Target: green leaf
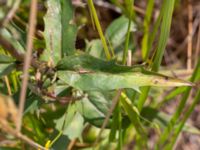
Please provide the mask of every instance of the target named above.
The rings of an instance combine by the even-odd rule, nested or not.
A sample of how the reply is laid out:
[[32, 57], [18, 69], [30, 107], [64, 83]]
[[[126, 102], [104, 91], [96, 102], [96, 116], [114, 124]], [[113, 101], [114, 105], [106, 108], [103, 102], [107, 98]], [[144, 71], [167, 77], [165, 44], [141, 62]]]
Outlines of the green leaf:
[[60, 118], [56, 120], [53, 121], [56, 123], [56, 129], [57, 129], [61, 132], [63, 133], [61, 134], [68, 136], [71, 140], [75, 138], [79, 138], [81, 135], [84, 125], [84, 121], [82, 117], [79, 113], [76, 112], [75, 105], [71, 104], [73, 105], [71, 105], [67, 108], [67, 112]]
[[35, 114], [27, 113], [23, 118], [23, 122], [26, 126], [23, 127], [23, 132], [27, 135], [32, 139], [38, 143], [41, 143], [39, 144], [44, 145], [47, 139], [47, 136], [48, 134], [42, 121], [38, 119], [38, 118]]
[[0, 64], [0, 77], [3, 76], [7, 75], [12, 72], [15, 68], [16, 65], [13, 63], [9, 64]]
[[[103, 124], [105, 117], [111, 106], [112, 101], [114, 94], [113, 92], [104, 92], [104, 93], [97, 91], [89, 91], [91, 92], [87, 92], [87, 97], [85, 97], [78, 102], [76, 102], [77, 111], [84, 117], [85, 121], [86, 121], [93, 125], [97, 127], [101, 127], [102, 123]], [[124, 116], [123, 119], [122, 124], [122, 128], [126, 128], [130, 123], [129, 118], [128, 120], [127, 116]], [[110, 119], [106, 127], [106, 128], [110, 128], [111, 126], [111, 121]]]
[[63, 133], [64, 135], [68, 135], [70, 139], [74, 139], [82, 136], [81, 135], [81, 134], [83, 130], [84, 126], [84, 121], [82, 116], [78, 113], [76, 113], [73, 118], [71, 122], [68, 124], [67, 128], [64, 128]]
[[[162, 18], [162, 24], [161, 22], [159, 41], [155, 52], [155, 56], [153, 56], [152, 68], [152, 72], [153, 71], [157, 72], [158, 71], [161, 64], [161, 61], [163, 57], [164, 51], [166, 46], [170, 31], [171, 24], [173, 11], [174, 5], [175, 0], [170, 0], [172, 1], [163, 1], [163, 3], [161, 9], [160, 14], [155, 24], [155, 26], [151, 35], [150, 35], [148, 44], [149, 46], [149, 50], [152, 48], [153, 40], [155, 40], [155, 37], [157, 32], [159, 28], [159, 25]], [[142, 93], [139, 98], [138, 103], [138, 109], [141, 110], [147, 98], [148, 94], [150, 90], [150, 87], [145, 87], [141, 89]], [[145, 53], [146, 57], [147, 57], [148, 53]]]
[[70, 71], [58, 71], [58, 76], [60, 80], [69, 85], [77, 89], [85, 91], [98, 90], [102, 90], [102, 91], [118, 89], [125, 88], [131, 88], [138, 91], [138, 87], [145, 86], [159, 86], [163, 87], [170, 86], [189, 86], [192, 84], [191, 83], [184, 81], [172, 78], [166, 78], [162, 76], [156, 75], [145, 74], [141, 72], [134, 72], [120, 73], [116, 74], [99, 72], [86, 73], [82, 74], [78, 72]]
[[29, 31], [23, 30], [18, 26], [18, 25], [13, 22], [11, 22], [11, 24], [9, 28], [10, 28], [10, 31], [12, 29], [16, 35], [16, 31], [18, 35], [18, 37], [21, 37], [17, 39], [18, 41], [25, 50], [26, 48], [27, 33]]
[[76, 105], [77, 109], [82, 116], [83, 116], [86, 121], [96, 126], [98, 126], [100, 127], [104, 120], [106, 114], [109, 109], [110, 105], [111, 105], [111, 101], [109, 101], [109, 96], [102, 93], [100, 92], [94, 91], [92, 92], [88, 92], [87, 94], [88, 96], [84, 98], [80, 101], [76, 103]]
[[58, 77], [65, 83], [73, 87], [84, 91], [97, 90], [104, 90], [102, 91], [124, 88], [130, 88], [138, 90], [138, 87], [145, 86], [160, 86], [164, 87], [169, 86], [191, 86], [192, 83], [185, 81], [169, 77], [156, 73], [145, 70], [140, 66], [131, 67], [118, 65], [113, 61], [108, 62], [91, 56], [86, 54], [81, 54], [79, 55], [75, 55], [66, 57], [59, 62], [57, 66], [57, 70], [67, 70], [65, 71], [58, 71]]
[[12, 26], [8, 26], [8, 29], [5, 28], [1, 29], [0, 33], [1, 35], [2, 36], [12, 44], [19, 53], [24, 53], [25, 49], [24, 50], [24, 45], [22, 45], [20, 41], [22, 40], [22, 36], [21, 33], [20, 33]]
[[[66, 150], [66, 147], [70, 144], [70, 140], [66, 135], [62, 135], [58, 138], [57, 142], [56, 140], [52, 147], [52, 149], [57, 150]], [[59, 134], [58, 132], [57, 134]]]
[[54, 0], [48, 0], [47, 3], [47, 12], [44, 18], [45, 26], [44, 36], [46, 43], [46, 49], [41, 57], [44, 60], [49, 61], [53, 63], [53, 65], [56, 65], [59, 60], [60, 60], [62, 56], [67, 55], [73, 54], [75, 49], [75, 40], [76, 36], [77, 28], [76, 26], [72, 24], [73, 14], [73, 8], [70, 0], [60, 0], [62, 1]]
[[122, 105], [122, 106], [127, 114], [132, 123], [135, 127], [136, 131], [142, 135], [145, 136], [145, 132], [139, 118], [139, 113], [138, 109], [134, 106], [132, 104], [129, 98], [123, 93], [122, 92], [120, 101]]
[[62, 29], [62, 54], [63, 56], [67, 55], [71, 55], [74, 54], [75, 50], [75, 43], [77, 31], [77, 27], [73, 24], [72, 23], [74, 10], [72, 5], [72, 1], [70, 0], [61, 0], [61, 7], [62, 11], [61, 15]]
[[90, 42], [86, 41], [86, 52], [91, 55], [95, 57], [100, 58], [102, 57], [103, 59], [102, 55], [103, 57], [104, 52], [103, 47], [101, 41], [102, 40], [96, 39], [91, 41]]
[[90, 71], [94, 71], [111, 72], [116, 72], [116, 73], [128, 71], [133, 70], [134, 67], [122, 66], [115, 64], [114, 60], [110, 61], [105, 61], [101, 59], [99, 59], [87, 54], [76, 54], [78, 55], [74, 55], [63, 58], [58, 64], [57, 67], [58, 70], [68, 70], [79, 71], [83, 70]]
[[[108, 39], [113, 48], [115, 48], [121, 45], [125, 40], [127, 30], [129, 22], [129, 19], [124, 16], [122, 16], [118, 18], [112, 22], [106, 30], [106, 36]], [[134, 22], [131, 22], [130, 28], [130, 32], [132, 32], [136, 30]]]
[[142, 56], [143, 60], [147, 59], [148, 57], [149, 51], [150, 51], [149, 47], [150, 49], [149, 42], [149, 37], [151, 33], [150, 32], [150, 23], [153, 10], [154, 4], [154, 0], [149, 0], [147, 4], [146, 13], [145, 18], [143, 23], [144, 31], [143, 30], [144, 34], [144, 35], [142, 39], [142, 44], [141, 42], [142, 46]]
[[[87, 121], [96, 126], [100, 126], [103, 121], [105, 117], [105, 112], [97, 107], [98, 106], [91, 102], [95, 102], [97, 99], [93, 96], [94, 99], [85, 98], [84, 97], [81, 101], [76, 104], [77, 108], [77, 109], [79, 112], [85, 119]], [[102, 105], [106, 105], [108, 110], [108, 107], [109, 109], [108, 104], [104, 98], [103, 96], [100, 101]], [[101, 93], [97, 93], [98, 96]]]
[[11, 63], [15, 61], [15, 59], [12, 59], [14, 58], [7, 56], [9, 55], [0, 54], [0, 63]]
[[43, 60], [49, 61], [53, 63], [54, 66], [61, 58], [61, 34], [62, 30], [61, 19], [61, 8], [60, 1], [56, 0], [48, 0], [47, 3], [47, 12], [45, 16], [44, 17], [45, 28], [44, 32], [44, 36], [46, 43], [46, 48], [42, 56], [41, 56]]
[[175, 0], [170, 0], [172, 1], [164, 1], [163, 4], [164, 5], [163, 12], [164, 10], [161, 26], [161, 31], [159, 39], [158, 46], [156, 50], [156, 55], [155, 53], [154, 61], [152, 65], [152, 70], [154, 71], [158, 71], [160, 66], [161, 62], [164, 52], [167, 42], [170, 32], [171, 23], [172, 19], [172, 16], [174, 8]]

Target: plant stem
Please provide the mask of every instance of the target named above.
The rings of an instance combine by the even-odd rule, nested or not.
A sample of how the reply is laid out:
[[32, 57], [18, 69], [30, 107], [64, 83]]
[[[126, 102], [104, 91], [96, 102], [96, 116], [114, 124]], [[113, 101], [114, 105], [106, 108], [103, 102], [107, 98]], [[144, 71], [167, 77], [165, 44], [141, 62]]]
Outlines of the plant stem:
[[149, 34], [150, 36], [149, 29], [150, 27], [149, 26], [151, 19], [152, 14], [154, 5], [154, 0], [148, 0], [147, 9], [146, 8], [146, 13], [143, 25], [144, 27], [144, 35], [142, 41], [142, 54], [143, 60], [146, 60], [148, 57], [150, 49], [149, 48]]
[[27, 88], [28, 82], [29, 72], [29, 68], [31, 63], [31, 59], [33, 43], [33, 38], [35, 31], [36, 22], [37, 10], [37, 0], [32, 0], [31, 3], [30, 17], [29, 22], [30, 26], [27, 38], [27, 42], [26, 49], [27, 49], [26, 56], [24, 59], [25, 64], [24, 62], [23, 73], [23, 78], [21, 91], [20, 95], [19, 110], [18, 114], [18, 118], [16, 126], [17, 131], [20, 132], [21, 128], [23, 112], [24, 108], [25, 101]]
[[[162, 18], [161, 29], [159, 40], [155, 55], [152, 65], [152, 71], [156, 71], [156, 73], [159, 69], [164, 52], [167, 42], [167, 40], [169, 36], [171, 24], [173, 11], [175, 2], [175, 0], [171, 0], [169, 1], [167, 0], [163, 2], [161, 13], [162, 13], [162, 17], [160, 18], [158, 19], [160, 20]], [[150, 89], [150, 87], [145, 87], [141, 89], [142, 93], [139, 98], [138, 105], [138, 109], [141, 111], [146, 100]], [[157, 25], [156, 28], [158, 31]]]
[[98, 19], [98, 18], [93, 2], [93, 0], [88, 0], [88, 5], [91, 11], [91, 15], [94, 20], [94, 22], [95, 24], [100, 37], [104, 48], [104, 50], [107, 60], [110, 60], [111, 58], [111, 57], [108, 46], [107, 47], [107, 43], [102, 30], [100, 23]]
[[130, 30], [132, 19], [133, 10], [132, 9], [134, 1], [133, 0], [129, 0], [130, 5], [129, 10], [130, 15], [129, 16], [129, 21], [127, 31], [126, 37], [124, 50], [123, 55], [123, 60], [122, 61], [124, 65], [127, 63], [128, 48], [129, 44], [130, 34]]

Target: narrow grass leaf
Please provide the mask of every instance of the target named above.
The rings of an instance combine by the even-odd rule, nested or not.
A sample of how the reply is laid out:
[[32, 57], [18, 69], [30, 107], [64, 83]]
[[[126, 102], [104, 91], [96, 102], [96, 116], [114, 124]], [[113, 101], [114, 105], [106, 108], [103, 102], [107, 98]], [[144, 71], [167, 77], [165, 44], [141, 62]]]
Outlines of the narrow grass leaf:
[[87, 0], [91, 15], [94, 20], [95, 25], [99, 34], [100, 38], [102, 42], [102, 44], [104, 48], [104, 50], [107, 60], [110, 60], [111, 58], [111, 57], [108, 46], [106, 40], [106, 38], [104, 36], [99, 20], [97, 15], [96, 10], [93, 3], [93, 0]]
[[[161, 12], [162, 16], [161, 30], [159, 38], [159, 40], [155, 55], [152, 65], [152, 70], [157, 72], [159, 69], [164, 52], [167, 42], [167, 40], [169, 36], [171, 24], [173, 11], [175, 2], [175, 0], [171, 0], [169, 1], [164, 1], [163, 3]], [[146, 87], [140, 91], [144, 92], [140, 95], [138, 103], [139, 110], [141, 110], [147, 98], [150, 88], [151, 87]], [[159, 25], [159, 21], [158, 19], [158, 23]], [[158, 29], [156, 26], [156, 30]]]
[[16, 65], [17, 64], [11, 63], [7, 64], [0, 64], [0, 77], [10, 74], [14, 69], [15, 69]]
[[124, 48], [123, 55], [122, 63], [125, 64], [127, 63], [128, 47], [129, 45], [130, 33], [131, 25], [132, 19], [131, 21], [132, 17], [133, 11], [132, 7], [134, 3], [134, 0], [130, 0], [126, 2], [128, 3], [129, 19], [128, 26], [126, 36], [125, 44]]
[[177, 139], [185, 124], [187, 120], [191, 114], [194, 110], [195, 106], [197, 105], [200, 100], [200, 90], [198, 90], [193, 102], [186, 113], [184, 115], [183, 120], [179, 123], [178, 127], [175, 128], [175, 132], [172, 139], [170, 140], [172, 141], [168, 146], [167, 145], [165, 149], [168, 150], [172, 149]]
[[0, 63], [3, 64], [7, 63], [11, 63], [15, 61], [16, 60], [11, 57], [7, 55], [1, 54], [0, 55]]
[[170, 0], [172, 1], [164, 1], [164, 3], [165, 7], [163, 8], [164, 10], [161, 26], [161, 30], [158, 44], [158, 48], [157, 46], [155, 57], [153, 61], [152, 68], [153, 71], [158, 71], [158, 70], [160, 66], [161, 62], [164, 52], [167, 42], [170, 32], [171, 23], [172, 19], [172, 16], [174, 8], [175, 0]]
[[[176, 111], [172, 117], [168, 125], [165, 129], [158, 143], [157, 148], [158, 149], [163, 145], [169, 136], [173, 128], [177, 122], [184, 108], [190, 93], [191, 89], [191, 87], [187, 87], [187, 88], [183, 95], [179, 105], [176, 110]], [[196, 67], [190, 80], [190, 81], [194, 82], [199, 80], [200, 76], [200, 58], [199, 61]]]
[[123, 92], [121, 95], [120, 103], [121, 101], [122, 106], [127, 114], [132, 123], [135, 127], [136, 131], [141, 135], [144, 136], [146, 135], [141, 123], [139, 117], [139, 112], [136, 107], [133, 106], [131, 102], [128, 98]]
[[142, 54], [143, 60], [145, 60], [148, 58], [149, 50], [150, 52], [149, 45], [149, 37], [150, 33], [149, 35], [150, 31], [149, 32], [150, 28], [150, 25], [149, 27], [150, 23], [152, 14], [154, 5], [154, 0], [149, 0], [147, 5], [145, 18], [144, 21], [143, 25], [144, 29], [144, 35], [142, 41]]

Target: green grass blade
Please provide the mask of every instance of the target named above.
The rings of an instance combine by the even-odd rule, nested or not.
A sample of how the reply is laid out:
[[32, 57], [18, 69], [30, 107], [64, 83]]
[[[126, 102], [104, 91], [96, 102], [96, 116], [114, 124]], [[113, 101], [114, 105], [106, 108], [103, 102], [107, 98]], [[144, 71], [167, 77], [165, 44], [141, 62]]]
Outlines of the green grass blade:
[[[161, 12], [163, 12], [161, 27], [161, 31], [158, 44], [158, 48], [157, 46], [155, 57], [153, 61], [152, 68], [153, 71], [158, 71], [160, 66], [161, 62], [164, 52], [167, 42], [167, 40], [169, 36], [171, 23], [173, 11], [174, 6], [175, 2], [175, 0], [169, 0], [171, 1], [166, 0], [165, 2], [164, 0], [163, 6]], [[144, 87], [141, 91], [143, 92], [140, 97], [138, 103], [139, 108], [137, 109], [141, 110], [147, 98], [150, 87], [145, 87], [145, 90]]]
[[145, 130], [144, 130], [139, 118], [139, 112], [136, 107], [132, 105], [131, 100], [124, 94], [126, 93], [122, 93], [121, 96], [120, 103], [121, 101], [122, 106], [126, 112], [130, 120], [135, 127], [136, 130], [140, 135], [145, 137], [145, 134], [146, 136]]
[[142, 56], [143, 60], [145, 60], [148, 58], [149, 50], [150, 52], [149, 45], [149, 28], [151, 27], [149, 27], [152, 14], [154, 5], [154, 0], [149, 0], [147, 6], [146, 13], [143, 25], [144, 27], [144, 35], [142, 41]]
[[114, 110], [113, 113], [113, 117], [112, 121], [110, 134], [109, 137], [109, 142], [113, 142], [115, 140], [117, 131], [119, 128], [119, 123], [121, 123], [120, 120], [120, 116], [119, 118], [120, 113], [119, 108], [119, 103]]
[[175, 2], [175, 0], [169, 0], [171, 1], [166, 0], [165, 2], [164, 0], [164, 6], [165, 4], [164, 11], [164, 12], [161, 25], [161, 30], [159, 39], [158, 48], [157, 46], [155, 57], [153, 61], [152, 70], [154, 71], [158, 71], [160, 66], [161, 62], [164, 52], [166, 46], [170, 31], [171, 24], [173, 11]]
[[123, 55], [123, 60], [122, 61], [124, 65], [126, 64], [127, 60], [128, 49], [130, 36], [130, 30], [132, 19], [132, 14], [133, 12], [132, 7], [134, 3], [134, 0], [129, 0], [129, 11], [130, 13], [128, 26], [127, 31], [126, 37], [124, 50]]
[[88, 5], [90, 9], [92, 14], [90, 15], [93, 17], [94, 21], [95, 24], [100, 37], [102, 42], [102, 44], [104, 48], [104, 50], [107, 60], [110, 60], [111, 58], [111, 57], [107, 43], [102, 30], [101, 27], [100, 22], [99, 22], [97, 14], [93, 3], [93, 0], [88, 0]]
[[149, 53], [153, 46], [153, 42], [155, 41], [155, 38], [159, 30], [159, 29], [163, 15], [164, 11], [164, 5], [165, 7], [164, 3], [161, 8], [161, 10], [159, 15], [154, 25], [153, 31], [152, 32], [150, 36], [149, 35], [149, 39], [148, 43], [149, 47], [147, 48], [149, 48], [148, 52], [147, 56], [148, 55], [147, 57], [149, 57]]
[[[159, 149], [159, 147], [163, 145], [169, 136], [173, 128], [177, 122], [184, 108], [186, 103], [189, 96], [190, 90], [191, 92], [191, 87], [187, 87], [186, 91], [185, 91], [178, 107], [176, 111], [172, 117], [168, 125], [165, 129], [158, 143], [157, 149]], [[190, 81], [193, 82], [194, 82], [200, 78], [200, 58], [199, 61], [195, 69]]]
[[145, 87], [141, 88], [141, 93], [142, 93], [139, 97], [137, 105], [138, 110], [141, 111], [146, 100], [147, 99], [150, 88], [151, 87]]
[[167, 102], [171, 101], [172, 99], [173, 101], [173, 97], [174, 98], [178, 95], [184, 93], [182, 92], [186, 92], [184, 91], [188, 88], [186, 87], [179, 87], [173, 90], [167, 95], [165, 96], [163, 100], [159, 103], [157, 105], [158, 109], [159, 108], [164, 104]]
[[185, 114], [183, 119], [179, 124], [177, 128], [175, 128], [175, 132], [173, 137], [171, 141], [173, 142], [170, 142], [169, 146], [168, 146], [164, 149], [168, 150], [172, 149], [177, 139], [177, 138], [182, 130], [187, 120], [191, 114], [194, 110], [195, 106], [197, 105], [200, 100], [200, 89], [199, 89], [196, 95], [192, 104], [189, 108], [187, 112]]

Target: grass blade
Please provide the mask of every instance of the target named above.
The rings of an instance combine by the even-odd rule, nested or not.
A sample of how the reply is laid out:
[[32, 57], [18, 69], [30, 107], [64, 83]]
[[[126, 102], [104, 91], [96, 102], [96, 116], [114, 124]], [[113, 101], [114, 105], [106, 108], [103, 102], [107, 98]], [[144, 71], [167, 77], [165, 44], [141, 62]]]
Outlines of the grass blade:
[[[190, 90], [191, 92], [191, 87], [187, 87], [186, 91], [185, 91], [178, 107], [176, 111], [170, 121], [168, 125], [165, 129], [158, 143], [157, 148], [157, 149], [163, 145], [169, 136], [169, 135], [171, 132], [173, 128], [177, 122], [184, 108], [186, 103], [189, 96]], [[199, 61], [193, 74], [190, 81], [193, 82], [197, 80], [199, 80], [200, 76], [200, 58]]]
[[134, 3], [134, 1], [133, 0], [129, 0], [129, 11], [130, 13], [128, 26], [127, 31], [126, 37], [124, 50], [123, 55], [123, 60], [122, 61], [124, 65], [126, 64], [127, 60], [128, 49], [130, 36], [130, 29], [132, 20], [132, 16], [133, 12], [132, 7]]
[[[163, 12], [161, 27], [161, 31], [159, 40], [158, 44], [152, 66], [152, 70], [157, 72], [159, 69], [164, 52], [167, 42], [168, 36], [169, 38], [170, 29], [172, 18], [173, 10], [175, 2], [175, 0], [171, 0], [171, 1], [166, 0], [165, 2], [164, 0], [163, 6], [161, 12]], [[150, 87], [146, 87], [141, 90], [142, 92], [142, 93], [139, 99], [138, 104], [139, 110], [141, 110], [147, 98]]]
[[102, 42], [102, 44], [104, 48], [104, 50], [107, 60], [110, 60], [111, 58], [111, 57], [107, 43], [102, 30], [101, 27], [100, 22], [99, 22], [97, 14], [93, 3], [93, 0], [88, 0], [88, 5], [91, 11], [91, 16], [93, 17], [94, 21], [95, 24], [100, 37]]
[[154, 0], [149, 0], [147, 6], [146, 13], [143, 25], [144, 27], [144, 35], [142, 41], [142, 56], [143, 60], [145, 60], [148, 58], [149, 50], [150, 52], [149, 45], [149, 41], [148, 43], [149, 39], [149, 28], [150, 28], [149, 26], [151, 18], [154, 5]]

